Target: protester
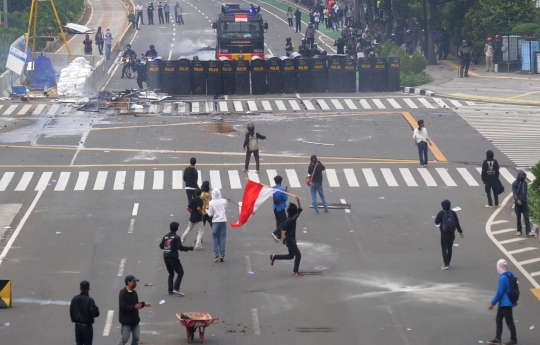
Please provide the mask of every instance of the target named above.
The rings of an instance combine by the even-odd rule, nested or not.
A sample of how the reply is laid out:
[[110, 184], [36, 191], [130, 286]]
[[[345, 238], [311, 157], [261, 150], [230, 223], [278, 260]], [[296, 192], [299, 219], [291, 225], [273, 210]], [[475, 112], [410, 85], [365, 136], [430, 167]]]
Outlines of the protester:
[[[184, 296], [184, 293], [180, 291], [180, 287], [184, 273], [183, 268], [180, 262], [178, 251], [193, 251], [193, 246], [185, 247], [183, 245], [183, 241], [176, 234], [179, 227], [179, 223], [173, 221], [170, 225], [170, 232], [162, 238], [162, 240], [159, 246], [163, 251], [163, 255], [166, 268], [169, 274], [168, 279], [168, 295], [174, 294]], [[173, 286], [174, 275], [176, 271], [177, 276]]]
[[212, 217], [212, 232], [214, 251], [215, 256], [214, 263], [219, 261], [224, 262], [225, 253], [226, 233], [227, 218], [226, 216], [227, 204], [231, 199], [222, 199], [220, 190], [217, 188], [212, 189], [212, 199], [209, 203], [209, 206], [207, 212], [208, 216]]
[[486, 63], [486, 72], [492, 71], [493, 72], [494, 71], [493, 56], [494, 54], [492, 42], [492, 37], [488, 37], [486, 43], [484, 47], [484, 51]]
[[73, 298], [70, 304], [70, 314], [71, 320], [75, 325], [75, 339], [77, 345], [92, 345], [93, 339], [93, 327], [94, 319], [100, 315], [99, 310], [94, 301], [89, 295], [90, 285], [88, 281], [82, 281], [80, 284], [80, 294]]
[[110, 33], [110, 29], [107, 29], [105, 35], [104, 34], [105, 46], [105, 51], [106, 59], [110, 59], [110, 56], [112, 47], [112, 43], [113, 37], [111, 31]]
[[513, 317], [513, 307], [515, 306], [510, 299], [509, 295], [512, 289], [511, 280], [514, 276], [512, 272], [508, 271], [507, 263], [505, 259], [500, 259], [497, 263], [497, 271], [499, 274], [498, 287], [495, 295], [488, 307], [489, 310], [493, 310], [494, 306], [498, 304], [496, 319], [496, 335], [494, 339], [486, 341], [489, 344], [501, 344], [503, 326], [502, 322], [504, 318], [510, 332], [510, 341], [506, 342], [505, 345], [517, 345], [517, 335]]
[[259, 171], [259, 152], [258, 139], [265, 140], [267, 136], [264, 136], [256, 132], [255, 131], [255, 125], [250, 122], [247, 126], [248, 131], [245, 135], [245, 141], [244, 139], [243, 149], [246, 153], [245, 166], [243, 170], [245, 172], [249, 171], [248, 168], [252, 152], [255, 159], [256, 165], [256, 173], [260, 172]]
[[449, 268], [452, 256], [453, 243], [455, 239], [455, 230], [459, 231], [461, 239], [464, 236], [456, 212], [450, 209], [451, 205], [450, 201], [445, 200], [441, 203], [443, 210], [437, 214], [435, 221], [436, 226], [440, 228], [441, 240], [442, 253], [444, 265], [441, 269], [446, 270]]
[[140, 90], [144, 89], [143, 88], [143, 82], [147, 83], [147, 74], [146, 65], [142, 63], [140, 59], [136, 59], [135, 67], [137, 72], [137, 84]]
[[198, 172], [195, 166], [196, 162], [196, 158], [192, 157], [190, 160], [190, 166], [186, 167], [183, 174], [183, 180], [185, 184], [185, 187], [188, 200], [188, 203], [191, 203], [195, 190], [199, 188], [198, 185]]
[[523, 170], [519, 170], [516, 180], [512, 183], [512, 190], [513, 196], [515, 203], [515, 210], [517, 221], [517, 236], [522, 236], [522, 227], [521, 216], [523, 216], [525, 223], [526, 232], [526, 236], [534, 237], [537, 234], [531, 230], [529, 216], [529, 212], [527, 198], [527, 194], [528, 184], [526, 180], [526, 174]]
[[294, 14], [295, 18], [296, 29], [296, 33], [301, 32], [301, 12], [299, 8], [296, 8], [296, 10]]
[[177, 2], [174, 8], [175, 16], [175, 22], [180, 25], [184, 25], [183, 16], [183, 9], [179, 3]]
[[83, 41], [84, 49], [84, 54], [87, 55], [92, 55], [92, 41], [89, 36], [89, 34], [86, 34], [85, 36], [85, 40]]
[[100, 27], [99, 26], [95, 35], [95, 42], [98, 47], [99, 54], [102, 55], [103, 55], [104, 37], [101, 26]]
[[163, 6], [161, 2], [158, 2], [158, 7], [157, 5], [158, 11], [158, 16], [159, 24], [163, 24], [165, 23], [163, 13]]
[[147, 7], [148, 24], [150, 25], [154, 25], [154, 20], [153, 22], [154, 16], [154, 7], [152, 2], [150, 2]]
[[[209, 208], [209, 203], [212, 198], [209, 187], [209, 181], [204, 181], [201, 187], [202, 192], [200, 197], [203, 202], [202, 210], [203, 214], [203, 225], [204, 227], [207, 221], [210, 225], [210, 228], [212, 228], [212, 220], [210, 216], [208, 216], [207, 212], [208, 206]], [[201, 242], [202, 244], [202, 239]]]
[[136, 7], [135, 6], [136, 10], [136, 21], [142, 25], [146, 25], [144, 24], [143, 15], [143, 9], [144, 9], [140, 1]]
[[166, 23], [170, 23], [170, 5], [169, 5], [166, 0], [163, 6], [163, 9]]
[[140, 330], [139, 322], [140, 324], [139, 310], [145, 307], [151, 307], [151, 304], [147, 302], [139, 302], [137, 293], [135, 289], [139, 280], [132, 275], [125, 276], [125, 288], [121, 289], [119, 295], [119, 319], [121, 326], [121, 338], [118, 345], [124, 345], [129, 341], [130, 335], [132, 339], [131, 345], [135, 345], [139, 344]]
[[202, 244], [202, 240], [204, 235], [204, 230], [202, 222], [203, 214], [202, 207], [203, 209], [203, 202], [200, 197], [202, 192], [200, 189], [196, 189], [194, 197], [186, 209], [190, 212], [190, 216], [187, 228], [181, 238], [181, 243], [184, 245], [186, 238], [194, 227], [197, 226], [198, 232], [195, 249], [198, 250], [203, 250]]
[[280, 225], [286, 220], [287, 216], [285, 210], [287, 206], [288, 195], [282, 191], [288, 192], [288, 188], [284, 189], [281, 185], [282, 181], [282, 176], [278, 175], [273, 178], [276, 184], [273, 188], [277, 190], [273, 195], [273, 209], [275, 217], [276, 223], [276, 230], [272, 233], [272, 237], [278, 242], [281, 238], [281, 232]]
[[432, 144], [428, 135], [427, 130], [424, 126], [424, 121], [419, 119], [418, 124], [418, 128], [415, 129], [413, 133], [413, 139], [418, 147], [419, 156], [420, 162], [420, 167], [427, 167], [428, 163], [428, 149], [427, 145], [431, 146]]
[[288, 8], [286, 15], [288, 22], [289, 27], [293, 27], [293, 14], [292, 9], [293, 8], [289, 7]]
[[46, 45], [45, 50], [46, 52], [50, 52], [52, 49], [53, 44], [55, 39], [53, 36], [54, 36], [54, 32], [52, 28], [53, 27], [48, 27], [48, 30], [45, 32], [45, 36], [47, 36], [46, 41]]
[[303, 274], [299, 272], [299, 266], [301, 259], [301, 254], [297, 246], [296, 235], [296, 221], [302, 211], [300, 200], [297, 196], [296, 198], [298, 205], [290, 203], [287, 209], [287, 213], [288, 217], [285, 222], [280, 225], [281, 233], [281, 237], [284, 238], [284, 242], [288, 249], [289, 255], [279, 255], [271, 254], [270, 257], [271, 265], [273, 266], [275, 260], [290, 260], [295, 259], [292, 275], [297, 276], [303, 276]]
[[498, 198], [499, 192], [499, 165], [497, 160], [494, 160], [494, 155], [493, 151], [489, 150], [486, 153], [486, 158], [482, 165], [481, 176], [482, 180], [485, 185], [485, 190], [487, 197], [488, 201], [488, 205], [485, 207], [492, 207], [493, 205], [491, 194], [492, 190], [496, 208], [499, 204]]
[[324, 193], [322, 184], [323, 180], [322, 171], [326, 170], [325, 169], [324, 165], [318, 160], [316, 155], [312, 155], [310, 159], [310, 164], [308, 168], [308, 173], [310, 176], [310, 188], [314, 210], [314, 214], [319, 214], [318, 207], [317, 196], [318, 192], [324, 208], [324, 213], [328, 213], [328, 205]]
[[129, 13], [127, 17], [128, 18], [128, 22], [131, 23], [134, 29], [139, 30], [138, 20], [137, 22], [136, 17], [133, 10], [132, 12]]

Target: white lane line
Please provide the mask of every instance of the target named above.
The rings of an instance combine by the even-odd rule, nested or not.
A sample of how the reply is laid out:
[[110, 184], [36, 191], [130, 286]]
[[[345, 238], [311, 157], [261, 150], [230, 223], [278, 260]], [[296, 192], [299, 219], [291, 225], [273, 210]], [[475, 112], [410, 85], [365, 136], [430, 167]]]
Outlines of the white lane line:
[[403, 100], [410, 108], [417, 109], [418, 107], [412, 100], [408, 98], [404, 98]]
[[476, 103], [471, 101], [464, 101], [469, 105], [476, 105]]
[[199, 111], [199, 102], [192, 102], [191, 107], [191, 112], [194, 113], [198, 113]]
[[[346, 204], [346, 200], [344, 199], [340, 199], [340, 201], [342, 204]], [[350, 213], [350, 209], [345, 209], [345, 213]]]
[[300, 111], [301, 109], [299, 105], [296, 100], [289, 100], [289, 102], [291, 106], [294, 111]]
[[530, 274], [532, 277], [539, 276], [540, 275], [540, 271], [536, 271], [538, 272], [534, 272]]
[[114, 313], [114, 310], [108, 310], [105, 324], [102, 336], [109, 336], [111, 327], [112, 325]]
[[132, 216], [136, 216], [138, 215], [139, 203], [134, 203], [133, 209], [132, 212]]
[[377, 187], [379, 186], [374, 174], [373, 173], [372, 168], [363, 168], [362, 171], [369, 187]]
[[510, 251], [507, 253], [514, 255], [512, 254], [516, 254], [533, 250], [537, 250], [539, 248], [531, 247], [527, 247], [525, 248], [518, 249], [516, 250]]
[[236, 170], [229, 170], [228, 172], [231, 189], [241, 189], [242, 187], [238, 171]]
[[250, 111], [256, 111], [258, 110], [255, 101], [248, 101], [247, 104], [248, 102], [248, 107]]
[[418, 186], [418, 185], [413, 176], [409, 168], [399, 168], [400, 172], [406, 183], [408, 187], [414, 186]]
[[280, 100], [276, 100], [275, 102], [278, 108], [278, 110], [282, 111], [286, 111], [287, 110], [283, 102], [283, 101]]
[[54, 189], [54, 191], [64, 191], [68, 183], [71, 172], [61, 172], [58, 180]]
[[378, 99], [372, 99], [373, 103], [380, 109], [386, 109], [386, 105], [385, 107], [384, 104]]
[[433, 177], [432, 176], [426, 168], [417, 168], [420, 174], [424, 180], [427, 186], [437, 186], [437, 184]]
[[525, 240], [521, 237], [517, 237], [519, 238], [515, 238], [507, 240], [501, 241], [498, 243], [503, 244], [504, 244], [516, 242], [517, 242]]
[[492, 222], [492, 225], [504, 223], [506, 223], [509, 221], [507, 220], [500, 220]]
[[324, 100], [320, 99], [321, 100], [317, 100], [318, 103], [322, 110], [330, 110], [329, 106], [327, 104]]
[[353, 169], [344, 169], [344, 173], [349, 187], [359, 187], [359, 184]]
[[88, 179], [89, 176], [89, 172], [87, 171], [80, 171], [78, 177], [74, 190], [77, 191], [81, 191], [85, 189]]
[[274, 177], [278, 175], [277, 172], [277, 170], [273, 169], [268, 169], [266, 170], [269, 181], [269, 185], [272, 186], [275, 184]]
[[258, 174], [253, 171], [248, 171], [248, 173], [247, 174], [249, 179], [258, 183], [260, 183], [260, 182]]
[[424, 98], [418, 98], [418, 99], [422, 105], [426, 107], [427, 108], [434, 109], [434, 107]]
[[144, 189], [145, 171], [136, 171], [134, 176], [133, 185], [133, 190], [142, 190]]
[[442, 99], [438, 98], [433, 98], [438, 105], [442, 108], [449, 108], [448, 106]]
[[466, 168], [457, 168], [457, 170], [468, 184], [470, 186], [479, 186], [479, 184], [478, 183], [468, 171]]
[[271, 106], [269, 101], [261, 101], [262, 104], [265, 111], [271, 111], [273, 110]]
[[26, 115], [27, 111], [28, 112], [32, 105], [30, 104], [26, 104], [28, 105], [24, 105], [21, 110], [16, 114], [19, 116]]
[[338, 99], [331, 99], [331, 101], [336, 109], [339, 110], [343, 110], [344, 108], [341, 104]]
[[251, 256], [247, 255], [245, 257], [246, 273], [249, 274], [251, 273], [249, 272], [252, 272], [250, 257]]
[[309, 100], [302, 100], [302, 102], [303, 102], [307, 109], [308, 110], [315, 110], [315, 108], [311, 101]]
[[447, 186], [457, 186], [456, 184], [449, 174], [446, 168], [436, 168], [436, 170]]
[[387, 100], [393, 108], [397, 109], [401, 109], [402, 108], [397, 101], [394, 100], [396, 99], [390, 99], [392, 98], [388, 99]]
[[134, 227], [135, 219], [131, 219], [130, 224], [128, 229], [128, 233], [133, 233], [134, 229]]
[[44, 104], [38, 104], [36, 108], [34, 110], [32, 114], [32, 115], [36, 116], [40, 115], [43, 110], [44, 109], [46, 105]]
[[253, 333], [256, 335], [261, 335], [261, 333], [258, 316], [257, 309], [251, 309], [252, 318], [253, 328]]
[[47, 112], [47, 115], [51, 116], [57, 114], [55, 113], [59, 110], [60, 106], [59, 104], [53, 104], [49, 109]]
[[389, 187], [395, 186], [399, 186], [397, 182], [392, 173], [390, 168], [382, 168], [380, 169], [383, 175], [383, 176], [387, 183]]
[[357, 107], [351, 99], [344, 99], [345, 102], [349, 109], [354, 110], [358, 109]]
[[12, 236], [11, 237], [0, 255], [0, 265], [8, 253], [10, 249], [15, 241], [18, 235], [22, 229], [25, 223], [35, 207], [38, 201], [43, 193], [43, 190], [39, 190], [36, 196], [23, 217], [20, 221]]
[[219, 170], [210, 170], [210, 185], [212, 189], [215, 188], [217, 188], [222, 189], [222, 185], [221, 181], [220, 174]]
[[289, 184], [291, 188], [300, 188], [301, 186], [300, 182], [296, 173], [295, 169], [285, 169]]
[[366, 109], [372, 109], [372, 108], [369, 103], [368, 103], [366, 99], [360, 99], [360, 103], [363, 108]]
[[198, 186], [201, 186], [203, 181], [202, 180], [202, 174], [201, 170], [197, 170], [198, 174], [198, 180], [197, 182]]
[[31, 180], [33, 176], [34, 172], [24, 172], [22, 177], [15, 189], [15, 191], [22, 191], [26, 190], [27, 187]]
[[506, 229], [495, 231], [493, 231], [492, 234], [495, 235], [504, 233], [513, 232], [517, 231], [517, 229], [513, 228], [508, 228], [510, 229]]
[[182, 171], [178, 170], [174, 170], [173, 172], [172, 170], [172, 188], [173, 190], [182, 189], [183, 187], [183, 176]]
[[164, 171], [154, 171], [153, 188], [151, 189], [156, 190], [162, 190], [164, 186]]
[[524, 265], [532, 263], [539, 262], [540, 260], [540, 258], [535, 258], [533, 259], [527, 260], [519, 262], [519, 264]]
[[220, 101], [219, 103], [220, 111], [223, 112], [228, 112], [228, 106], [226, 101]]
[[234, 104], [235, 111], [243, 111], [243, 107], [241, 101], [233, 101], [233, 106]]
[[508, 169], [503, 167], [502, 169], [501, 167], [499, 171], [502, 176], [511, 184], [516, 180], [516, 177], [512, 176], [512, 174], [507, 170]]
[[5, 190], [14, 176], [14, 172], [5, 172], [3, 175], [2, 179], [0, 181], [0, 191], [5, 191]]
[[340, 187], [340, 186], [335, 169], [326, 169], [326, 174], [328, 182], [330, 187]]
[[117, 276], [123, 276], [124, 271], [126, 262], [126, 258], [125, 258], [121, 259], [121, 260]]
[[116, 174], [114, 183], [113, 190], [124, 190], [125, 181], [126, 175], [126, 171], [117, 171]]
[[108, 173], [108, 171], [99, 171], [97, 175], [93, 190], [104, 190], [105, 185]]
[[44, 190], [45, 190], [47, 186], [52, 175], [52, 172], [43, 172], [35, 188], [35, 191]]
[[13, 105], [9, 106], [6, 110], [3, 115], [7, 116], [11, 115], [18, 106], [16, 103], [15, 105]]
[[477, 167], [476, 169], [481, 175], [482, 169], [481, 167]]
[[459, 101], [455, 100], [450, 100], [450, 101], [454, 106], [458, 107], [462, 107], [462, 105]]

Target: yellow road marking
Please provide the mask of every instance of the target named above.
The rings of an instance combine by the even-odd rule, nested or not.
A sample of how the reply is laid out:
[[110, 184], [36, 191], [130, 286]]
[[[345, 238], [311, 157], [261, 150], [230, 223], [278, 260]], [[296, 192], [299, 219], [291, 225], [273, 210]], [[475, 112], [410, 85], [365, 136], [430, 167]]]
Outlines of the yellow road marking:
[[[446, 60], [442, 60], [442, 61], [455, 68], [459, 70], [460, 66], [450, 61]], [[468, 73], [476, 77], [482, 77], [482, 76], [476, 73], [469, 70], [469, 72]]]
[[[473, 75], [473, 76], [481, 78], [494, 79], [504, 79], [521, 80], [525, 80], [529, 81], [540, 82], [540, 79], [536, 78], [529, 78], [517, 77], [497, 76], [489, 76], [481, 75], [471, 71], [469, 71], [469, 74]], [[450, 61], [446, 60], [442, 60], [442, 61], [451, 66], [457, 69], [459, 69], [458, 65]]]
[[[431, 139], [431, 145], [428, 145], [428, 147], [431, 151], [435, 157], [437, 161], [443, 163], [447, 163], [448, 161], [440, 150], [435, 143]], [[417, 122], [413, 116], [408, 112], [402, 112], [402, 114], [409, 123], [413, 129], [417, 127]]]
[[474, 95], [459, 93], [453, 93], [455, 94], [450, 94], [450, 96], [463, 98], [487, 101], [494, 101], [511, 103], [532, 104], [540, 104], [540, 101], [532, 100], [519, 100], [511, 98], [506, 98], [487, 96]]
[[531, 289], [531, 291], [539, 301], [540, 299], [540, 289], [538, 288], [535, 288]]
[[524, 97], [531, 95], [540, 93], [540, 91], [536, 91], [534, 92], [530, 92], [519, 95], [513, 96], [508, 98], [510, 99], [514, 99]]

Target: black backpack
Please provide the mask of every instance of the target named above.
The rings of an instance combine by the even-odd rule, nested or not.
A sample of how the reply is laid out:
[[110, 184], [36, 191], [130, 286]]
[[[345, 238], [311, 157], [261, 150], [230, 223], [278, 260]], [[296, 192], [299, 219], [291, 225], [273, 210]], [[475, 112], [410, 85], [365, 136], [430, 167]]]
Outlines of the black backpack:
[[513, 305], [517, 305], [518, 299], [519, 301], [520, 293], [518, 279], [514, 274], [508, 271], [504, 274], [509, 278], [510, 282], [510, 291], [508, 294], [508, 296]]
[[441, 228], [443, 232], [447, 232], [452, 233], [455, 231], [456, 227], [456, 222], [454, 214], [451, 209], [447, 211], [444, 211], [443, 216]]

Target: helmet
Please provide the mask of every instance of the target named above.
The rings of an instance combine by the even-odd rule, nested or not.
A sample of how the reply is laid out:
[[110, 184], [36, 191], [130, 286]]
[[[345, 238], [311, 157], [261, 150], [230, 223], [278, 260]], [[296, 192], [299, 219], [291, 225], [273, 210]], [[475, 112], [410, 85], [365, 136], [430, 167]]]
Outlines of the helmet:
[[287, 37], [286, 40], [288, 42], [292, 41], [291, 40], [291, 37]]
[[308, 26], [313, 26], [313, 24], [311, 23], [309, 23]]
[[492, 41], [492, 37], [488, 37], [487, 40], [488, 41]]
[[154, 45], [150, 45], [149, 48], [150, 50], [154, 50], [155, 49]]
[[247, 129], [249, 131], [253, 131], [255, 129], [255, 125], [251, 122], [249, 124], [248, 122]]
[[126, 48], [129, 49], [131, 48], [131, 44], [126, 44]]
[[463, 46], [467, 45], [467, 41], [465, 40], [463, 40], [462, 43]]
[[501, 35], [497, 34], [494, 36], [498, 39], [501, 37], [499, 36]]

